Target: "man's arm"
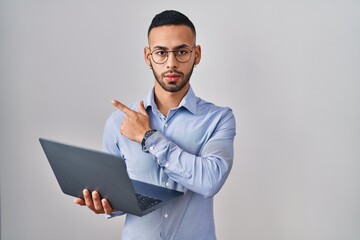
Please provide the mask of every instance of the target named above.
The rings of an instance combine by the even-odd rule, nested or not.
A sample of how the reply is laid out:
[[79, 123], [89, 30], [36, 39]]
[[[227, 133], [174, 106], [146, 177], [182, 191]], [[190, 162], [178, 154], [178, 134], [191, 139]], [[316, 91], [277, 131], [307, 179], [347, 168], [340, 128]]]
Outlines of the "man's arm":
[[[181, 185], [194, 192], [201, 194], [206, 197], [212, 197], [218, 192], [224, 183], [232, 167], [233, 155], [233, 142], [235, 134], [235, 120], [232, 111], [228, 109], [218, 124], [211, 137], [204, 146], [199, 156], [187, 152], [176, 145], [159, 132], [154, 133], [145, 143], [146, 147], [149, 151], [157, 160], [159, 166], [163, 167], [168, 176]], [[140, 143], [145, 132], [145, 129], [150, 129], [149, 117], [142, 103], [139, 104], [139, 112], [134, 111], [114, 99], [113, 105], [126, 114], [125, 119], [122, 123], [120, 130], [121, 134], [129, 139]]]
[[223, 117], [209, 140], [205, 143], [198, 157], [190, 153], [179, 147], [174, 143], [170, 141], [163, 135], [159, 132], [154, 133], [145, 143], [146, 147], [155, 158], [160, 166], [163, 167], [165, 173], [172, 179], [191, 191], [198, 193], [206, 197], [212, 197], [220, 190], [228, 176], [232, 166], [233, 160], [233, 142], [235, 134], [235, 119], [230, 109]]

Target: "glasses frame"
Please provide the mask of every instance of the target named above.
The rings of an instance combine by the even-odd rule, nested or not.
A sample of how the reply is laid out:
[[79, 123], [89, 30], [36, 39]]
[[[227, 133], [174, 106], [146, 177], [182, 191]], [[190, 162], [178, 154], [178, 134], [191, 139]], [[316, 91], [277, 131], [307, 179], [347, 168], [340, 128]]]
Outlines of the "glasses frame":
[[[193, 50], [196, 46], [195, 44], [192, 48], [186, 47], [181, 47], [177, 50], [171, 50], [171, 51], [163, 49], [161, 50], [163, 51], [166, 52], [166, 58], [164, 62], [160, 63], [159, 63], [154, 60], [153, 54], [156, 50], [160, 50], [162, 49], [156, 49], [152, 50], [149, 47], [151, 57], [154, 62], [155, 63], [159, 65], [165, 64], [168, 60], [169, 59], [169, 55], [172, 51], [173, 52], [175, 59], [180, 63], [186, 63], [190, 61], [192, 54]], [[181, 49], [185, 49], [183, 48], [190, 50], [190, 56], [188, 60], [186, 61], [180, 61], [178, 60], [176, 52], [180, 50]]]

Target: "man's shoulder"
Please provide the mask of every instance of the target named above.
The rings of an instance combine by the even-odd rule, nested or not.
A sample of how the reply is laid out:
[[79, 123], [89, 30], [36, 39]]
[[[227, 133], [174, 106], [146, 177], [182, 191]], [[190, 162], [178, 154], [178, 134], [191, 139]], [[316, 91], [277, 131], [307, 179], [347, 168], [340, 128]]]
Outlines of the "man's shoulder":
[[232, 110], [231, 108], [226, 106], [222, 106], [216, 105], [216, 104], [202, 99], [198, 97], [197, 104], [197, 109], [200, 114], [203, 113], [209, 113], [224, 114], [229, 113], [227, 114], [232, 114]]

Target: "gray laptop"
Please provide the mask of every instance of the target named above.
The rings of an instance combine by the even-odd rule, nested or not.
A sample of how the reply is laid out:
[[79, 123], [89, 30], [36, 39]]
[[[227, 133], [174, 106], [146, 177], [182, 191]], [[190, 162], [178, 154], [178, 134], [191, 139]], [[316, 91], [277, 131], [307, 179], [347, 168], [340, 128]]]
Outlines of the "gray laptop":
[[108, 199], [113, 209], [140, 216], [147, 214], [166, 204], [171, 200], [184, 194], [178, 191], [130, 179], [127, 172], [125, 161], [121, 158], [117, 156], [99, 151], [90, 150], [40, 138], [40, 142], [58, 182], [61, 188], [64, 193], [76, 197], [83, 197], [82, 192], [85, 188], [91, 191], [97, 190], [101, 197]]

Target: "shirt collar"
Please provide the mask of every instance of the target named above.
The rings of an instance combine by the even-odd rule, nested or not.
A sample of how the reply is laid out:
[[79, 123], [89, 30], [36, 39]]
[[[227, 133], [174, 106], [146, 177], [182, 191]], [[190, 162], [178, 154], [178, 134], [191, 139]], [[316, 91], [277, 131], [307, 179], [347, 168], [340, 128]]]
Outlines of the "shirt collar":
[[[183, 107], [193, 114], [196, 114], [197, 106], [198, 99], [195, 94], [191, 87], [190, 87], [188, 91], [180, 103], [178, 107], [179, 108]], [[145, 99], [144, 101], [144, 105], [146, 109], [149, 107], [151, 107], [153, 112], [158, 111], [154, 98], [154, 87], [149, 93]]]

